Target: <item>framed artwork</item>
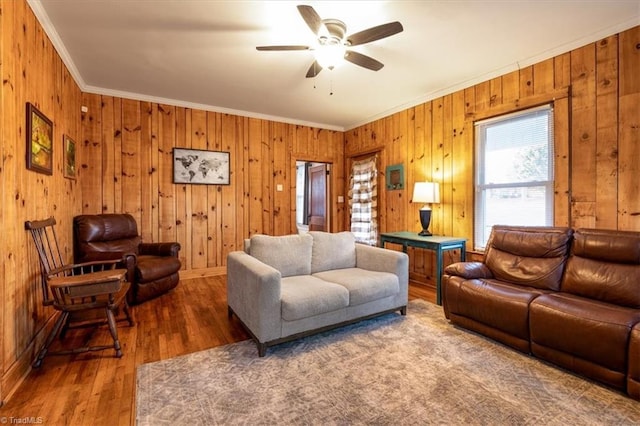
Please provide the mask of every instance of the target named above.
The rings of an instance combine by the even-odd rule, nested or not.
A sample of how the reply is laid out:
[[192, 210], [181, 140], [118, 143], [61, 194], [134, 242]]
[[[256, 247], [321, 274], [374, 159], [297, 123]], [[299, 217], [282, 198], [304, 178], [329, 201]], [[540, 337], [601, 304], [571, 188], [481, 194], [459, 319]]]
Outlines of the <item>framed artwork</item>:
[[386, 181], [386, 188], [390, 190], [397, 190], [404, 189], [404, 171], [403, 164], [397, 164], [397, 165], [386, 166], [386, 175], [385, 173]]
[[53, 175], [53, 123], [31, 103], [27, 103], [26, 112], [26, 159], [27, 169], [49, 175]]
[[65, 178], [76, 179], [76, 144], [74, 140], [65, 134], [63, 137], [63, 173]]
[[202, 184], [211, 184], [226, 185], [230, 184], [230, 153], [228, 152], [201, 150], [182, 148], [173, 148], [173, 183], [179, 183]]

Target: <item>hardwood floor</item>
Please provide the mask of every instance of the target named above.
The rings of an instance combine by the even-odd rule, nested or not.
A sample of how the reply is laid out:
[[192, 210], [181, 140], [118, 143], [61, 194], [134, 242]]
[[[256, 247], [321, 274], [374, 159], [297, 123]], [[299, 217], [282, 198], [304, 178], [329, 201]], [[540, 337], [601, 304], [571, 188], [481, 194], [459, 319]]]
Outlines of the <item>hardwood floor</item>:
[[[225, 275], [185, 280], [173, 291], [161, 297], [132, 308], [136, 325], [130, 328], [126, 323], [120, 323], [118, 329], [124, 355], [121, 359], [113, 358], [113, 351], [106, 351], [64, 356], [53, 356], [45, 358], [42, 368], [31, 372], [20, 387], [0, 409], [0, 418], [14, 419], [35, 418], [45, 425], [135, 425], [135, 403], [136, 365], [156, 361], [247, 339], [247, 335], [235, 317], [229, 319], [227, 315]], [[92, 342], [110, 342], [108, 330], [105, 325], [92, 333], [88, 330], [74, 330], [69, 332], [64, 343], [69, 344], [91, 337]], [[410, 283], [409, 299], [420, 298], [435, 303], [435, 291], [432, 287]], [[53, 349], [61, 342], [55, 341]]]

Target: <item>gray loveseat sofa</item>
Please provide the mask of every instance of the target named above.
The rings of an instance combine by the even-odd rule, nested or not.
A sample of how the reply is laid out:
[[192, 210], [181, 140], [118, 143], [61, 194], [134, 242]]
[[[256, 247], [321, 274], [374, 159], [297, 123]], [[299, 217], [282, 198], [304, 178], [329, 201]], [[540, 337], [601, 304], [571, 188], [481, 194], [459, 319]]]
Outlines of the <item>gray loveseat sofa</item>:
[[236, 251], [229, 254], [227, 261], [227, 294], [229, 315], [236, 315], [257, 344], [259, 356], [265, 356], [267, 347], [374, 316], [399, 310], [405, 316], [408, 297], [408, 257], [404, 253], [355, 243], [354, 235], [349, 232], [331, 233], [313, 231], [305, 234], [280, 236], [256, 235], [245, 242], [245, 251]]

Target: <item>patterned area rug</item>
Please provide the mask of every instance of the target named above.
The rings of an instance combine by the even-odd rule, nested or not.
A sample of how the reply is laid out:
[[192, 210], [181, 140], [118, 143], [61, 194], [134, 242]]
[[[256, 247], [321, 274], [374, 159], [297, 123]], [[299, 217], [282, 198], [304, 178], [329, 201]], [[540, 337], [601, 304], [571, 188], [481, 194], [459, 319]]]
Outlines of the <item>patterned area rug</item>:
[[618, 425], [640, 423], [640, 403], [614, 391], [551, 366], [470, 332], [455, 328], [445, 320], [441, 307], [420, 300], [410, 301], [407, 317], [391, 314], [293, 342], [270, 348], [265, 358], [258, 358], [254, 342], [246, 341], [140, 366], [137, 373], [136, 416], [138, 425], [291, 424], [315, 425], [356, 424], [484, 424]]

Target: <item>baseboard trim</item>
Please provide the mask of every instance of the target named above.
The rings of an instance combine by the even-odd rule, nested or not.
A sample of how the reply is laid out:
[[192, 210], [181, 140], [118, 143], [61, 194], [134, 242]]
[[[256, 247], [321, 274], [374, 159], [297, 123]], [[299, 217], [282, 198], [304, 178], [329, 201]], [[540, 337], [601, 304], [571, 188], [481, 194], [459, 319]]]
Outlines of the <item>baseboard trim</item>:
[[217, 276], [226, 274], [226, 266], [218, 266], [220, 267], [215, 267], [196, 269], [187, 270], [183, 270], [179, 271], [180, 280], [187, 280], [197, 278], [201, 278], [213, 276]]

